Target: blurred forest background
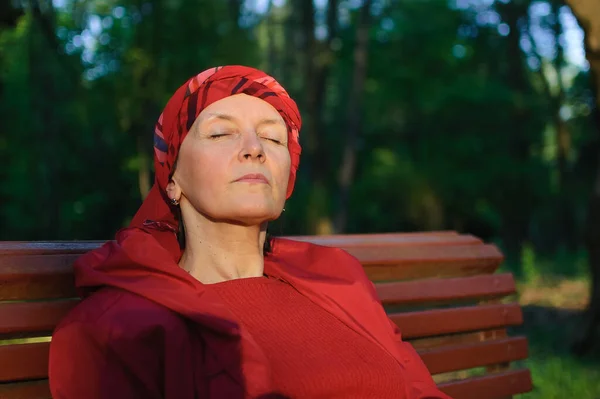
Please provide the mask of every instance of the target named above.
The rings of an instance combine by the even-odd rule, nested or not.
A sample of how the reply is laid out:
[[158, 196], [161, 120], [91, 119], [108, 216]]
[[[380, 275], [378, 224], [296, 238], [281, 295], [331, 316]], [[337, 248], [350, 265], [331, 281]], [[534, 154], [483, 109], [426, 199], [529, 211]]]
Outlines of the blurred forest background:
[[[556, 312], [531, 327], [533, 345], [530, 363], [537, 389], [532, 398], [600, 398], [600, 363], [573, 357], [566, 347], [576, 331], [583, 332], [576, 353], [588, 353], [600, 315], [600, 121], [596, 75], [600, 75], [600, 0], [28, 0], [1, 0], [0, 5], [0, 160], [0, 240], [110, 239], [117, 229], [127, 224], [152, 184], [152, 138], [154, 124], [169, 97], [187, 78], [213, 65], [242, 64], [261, 68], [277, 78], [299, 104], [305, 122], [301, 135], [303, 154], [295, 192], [281, 221], [273, 229], [275, 235], [417, 231], [449, 229], [470, 233], [499, 244], [509, 259], [505, 265], [523, 281], [523, 297], [545, 304], [566, 286], [567, 293], [550, 304]], [[595, 287], [584, 329], [565, 322], [563, 309], [580, 311], [590, 300], [590, 286]]]

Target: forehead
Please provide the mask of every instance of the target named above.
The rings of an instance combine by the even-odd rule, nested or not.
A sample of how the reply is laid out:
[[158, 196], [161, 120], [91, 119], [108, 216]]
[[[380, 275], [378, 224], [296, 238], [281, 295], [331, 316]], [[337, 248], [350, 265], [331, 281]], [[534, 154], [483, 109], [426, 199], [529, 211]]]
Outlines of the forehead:
[[227, 115], [235, 118], [254, 117], [274, 119], [283, 121], [283, 119], [277, 110], [270, 104], [262, 99], [245, 94], [237, 94], [217, 101], [211, 104], [200, 113], [198, 119], [204, 119], [213, 115]]

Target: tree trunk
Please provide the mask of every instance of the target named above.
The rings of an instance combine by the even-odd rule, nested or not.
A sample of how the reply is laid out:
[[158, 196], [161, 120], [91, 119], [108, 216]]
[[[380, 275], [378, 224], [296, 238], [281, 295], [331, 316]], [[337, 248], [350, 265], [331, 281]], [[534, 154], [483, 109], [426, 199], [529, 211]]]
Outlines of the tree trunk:
[[136, 132], [136, 141], [137, 151], [139, 159], [138, 182], [139, 191], [141, 199], [144, 200], [150, 191], [152, 184], [151, 168], [152, 164], [152, 159], [149, 158], [147, 148], [147, 138], [145, 134], [139, 134], [142, 132]]
[[[595, 339], [595, 334], [600, 322], [600, 154], [599, 154], [596, 180], [589, 203], [586, 225], [585, 244], [587, 249], [592, 279], [591, 283], [592, 289], [591, 299], [584, 317], [584, 324], [575, 340], [573, 347], [574, 353], [583, 354], [590, 350]], [[585, 34], [585, 41], [586, 57], [590, 65], [590, 70], [597, 106], [594, 114], [597, 130], [600, 134], [600, 6], [600, 2], [596, 0], [567, 0], [567, 4], [570, 6]]]
[[[577, 242], [573, 209], [574, 205], [571, 198], [571, 185], [572, 181], [568, 156], [571, 150], [571, 133], [567, 124], [560, 114], [562, 106], [566, 104], [566, 93], [563, 76], [564, 58], [564, 51], [559, 39], [563, 31], [559, 18], [559, 10], [560, 4], [552, 2], [552, 13], [554, 17], [552, 26], [556, 55], [552, 65], [557, 78], [555, 91], [544, 70], [541, 67], [538, 73], [544, 86], [544, 94], [548, 100], [549, 112], [553, 121], [557, 149], [556, 156], [556, 166], [558, 191], [555, 201], [558, 230], [556, 237], [552, 240], [554, 249], [559, 245], [565, 245], [572, 250], [576, 250]], [[545, 62], [539, 54], [528, 25], [527, 32], [540, 66]]]
[[329, 158], [326, 153], [327, 149], [322, 146], [324, 131], [323, 114], [330, 71], [334, 55], [330, 45], [337, 34], [337, 16], [338, 0], [330, 0], [327, 4], [327, 21], [328, 35], [324, 40], [320, 41], [315, 38], [315, 7], [313, 1], [301, 0], [298, 4], [303, 35], [304, 55], [303, 71], [305, 92], [304, 105], [306, 112], [304, 117], [303, 132], [306, 142], [303, 155], [306, 174], [312, 187], [306, 206], [306, 218], [308, 231], [315, 234], [327, 234], [332, 231], [331, 222], [328, 216], [328, 204], [326, 200], [329, 196], [327, 186], [326, 175], [321, 172], [330, 168], [328, 162]]
[[369, 31], [371, 8], [371, 0], [365, 0], [360, 10], [359, 20], [356, 32], [356, 42], [354, 52], [354, 67], [352, 85], [347, 112], [347, 119], [346, 140], [343, 151], [343, 156], [338, 178], [339, 186], [339, 196], [337, 209], [337, 213], [334, 220], [334, 232], [341, 233], [345, 231], [347, 225], [349, 196], [350, 188], [353, 182], [356, 168], [356, 157], [357, 147], [360, 131], [363, 98], [367, 67], [369, 35]]
[[[529, 99], [531, 88], [528, 77], [525, 70], [520, 43], [521, 36], [520, 27], [526, 20], [528, 13], [528, 3], [523, 1], [512, 1], [505, 4], [497, 3], [497, 8], [502, 18], [510, 27], [510, 32], [507, 38], [507, 57], [508, 66], [504, 80], [513, 93], [515, 104], [511, 118], [511, 126], [507, 132], [509, 145], [508, 150], [511, 156], [519, 166], [526, 166], [530, 159], [530, 150], [532, 143], [530, 131], [532, 112]], [[519, 256], [523, 242], [527, 240], [531, 212], [533, 205], [533, 193], [531, 187], [530, 177], [525, 174], [519, 174], [511, 177], [511, 190], [500, 190], [498, 198], [498, 205], [503, 215], [501, 233], [504, 249], [509, 257]], [[513, 193], [519, 193], [518, 197]]]
[[[45, 6], [41, 5], [39, 0], [34, 0], [30, 2], [30, 9], [37, 28], [43, 37], [55, 58], [65, 72], [65, 76], [70, 79], [73, 86], [78, 86], [81, 75], [81, 68], [79, 64], [72, 62], [69, 58], [64, 56], [64, 49], [63, 45], [58, 39], [55, 32], [54, 9], [51, 2]], [[42, 12], [43, 7], [46, 11]]]
[[301, 64], [304, 87], [303, 108], [310, 112], [303, 114], [303, 133], [305, 140], [304, 151], [305, 169], [312, 185], [314, 185], [315, 154], [319, 142], [316, 129], [316, 115], [312, 114], [315, 95], [316, 91], [314, 75], [315, 75], [316, 42], [315, 35], [315, 9], [313, 1], [305, 0], [300, 0], [296, 3], [299, 13], [302, 36], [302, 48], [303, 56]]
[[269, 0], [267, 4], [266, 19], [266, 29], [267, 33], [266, 35], [267, 47], [266, 61], [267, 69], [268, 73], [274, 76], [278, 76], [279, 70], [276, 55], [276, 45], [275, 41], [276, 33], [273, 12], [273, 4], [272, 0]]
[[58, 237], [60, 233], [60, 196], [55, 189], [60, 186], [59, 155], [51, 144], [59, 141], [60, 119], [55, 116], [56, 111], [55, 107], [60, 107], [60, 91], [56, 84], [55, 70], [53, 63], [47, 61], [47, 57], [58, 49], [47, 45], [48, 35], [53, 32], [53, 15], [49, 13], [43, 14], [37, 1], [33, 1], [30, 5], [30, 11], [33, 18], [29, 35], [29, 64], [31, 93], [40, 92], [44, 95], [31, 95], [31, 102], [32, 115], [36, 122], [35, 129], [44, 132], [44, 143], [34, 143], [31, 149], [37, 153], [38, 162], [31, 166], [39, 179], [36, 183], [38, 200], [45, 205], [43, 214], [39, 214], [38, 221], [39, 233], [48, 237]]
[[[15, 5], [10, 1], [0, 1], [0, 31], [7, 28], [10, 29], [15, 28], [19, 19], [25, 14], [24, 9]], [[3, 65], [3, 57], [7, 57], [7, 54], [0, 53], [0, 66]], [[2, 95], [3, 87], [3, 83], [0, 79], [0, 96]]]
[[556, 94], [552, 111], [554, 116], [557, 148], [558, 194], [557, 209], [559, 217], [559, 243], [565, 245], [572, 250], [576, 250], [576, 242], [575, 221], [573, 211], [573, 205], [570, 186], [572, 182], [568, 157], [571, 150], [571, 133], [564, 119], [560, 114], [561, 108], [566, 102], [566, 98], [564, 80], [562, 75], [564, 63], [564, 51], [559, 39], [563, 32], [559, 17], [559, 5], [553, 2], [552, 7], [552, 11], [555, 17], [553, 28], [555, 39], [556, 57], [554, 63], [554, 68], [556, 72], [558, 93]]

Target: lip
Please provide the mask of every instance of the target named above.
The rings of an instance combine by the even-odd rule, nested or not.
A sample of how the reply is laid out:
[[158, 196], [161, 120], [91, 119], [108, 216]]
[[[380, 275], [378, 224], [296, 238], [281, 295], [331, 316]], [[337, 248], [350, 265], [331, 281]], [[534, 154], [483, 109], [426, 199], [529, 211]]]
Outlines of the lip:
[[258, 173], [254, 173], [252, 174], [248, 174], [241, 177], [235, 180], [235, 182], [260, 183], [265, 184], [269, 184], [269, 182], [267, 178], [262, 174]]

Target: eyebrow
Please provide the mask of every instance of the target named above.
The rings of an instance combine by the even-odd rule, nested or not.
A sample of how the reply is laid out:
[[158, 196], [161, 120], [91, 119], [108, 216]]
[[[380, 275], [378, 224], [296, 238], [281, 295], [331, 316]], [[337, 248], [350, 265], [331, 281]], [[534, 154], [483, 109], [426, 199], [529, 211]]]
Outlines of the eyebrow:
[[[228, 114], [218, 113], [211, 113], [208, 115], [208, 119], [217, 119], [235, 122], [237, 121], [237, 118], [233, 116]], [[286, 123], [282, 119], [268, 118], [264, 118], [258, 122], [257, 126], [262, 125], [267, 125], [280, 124], [287, 127]]]

